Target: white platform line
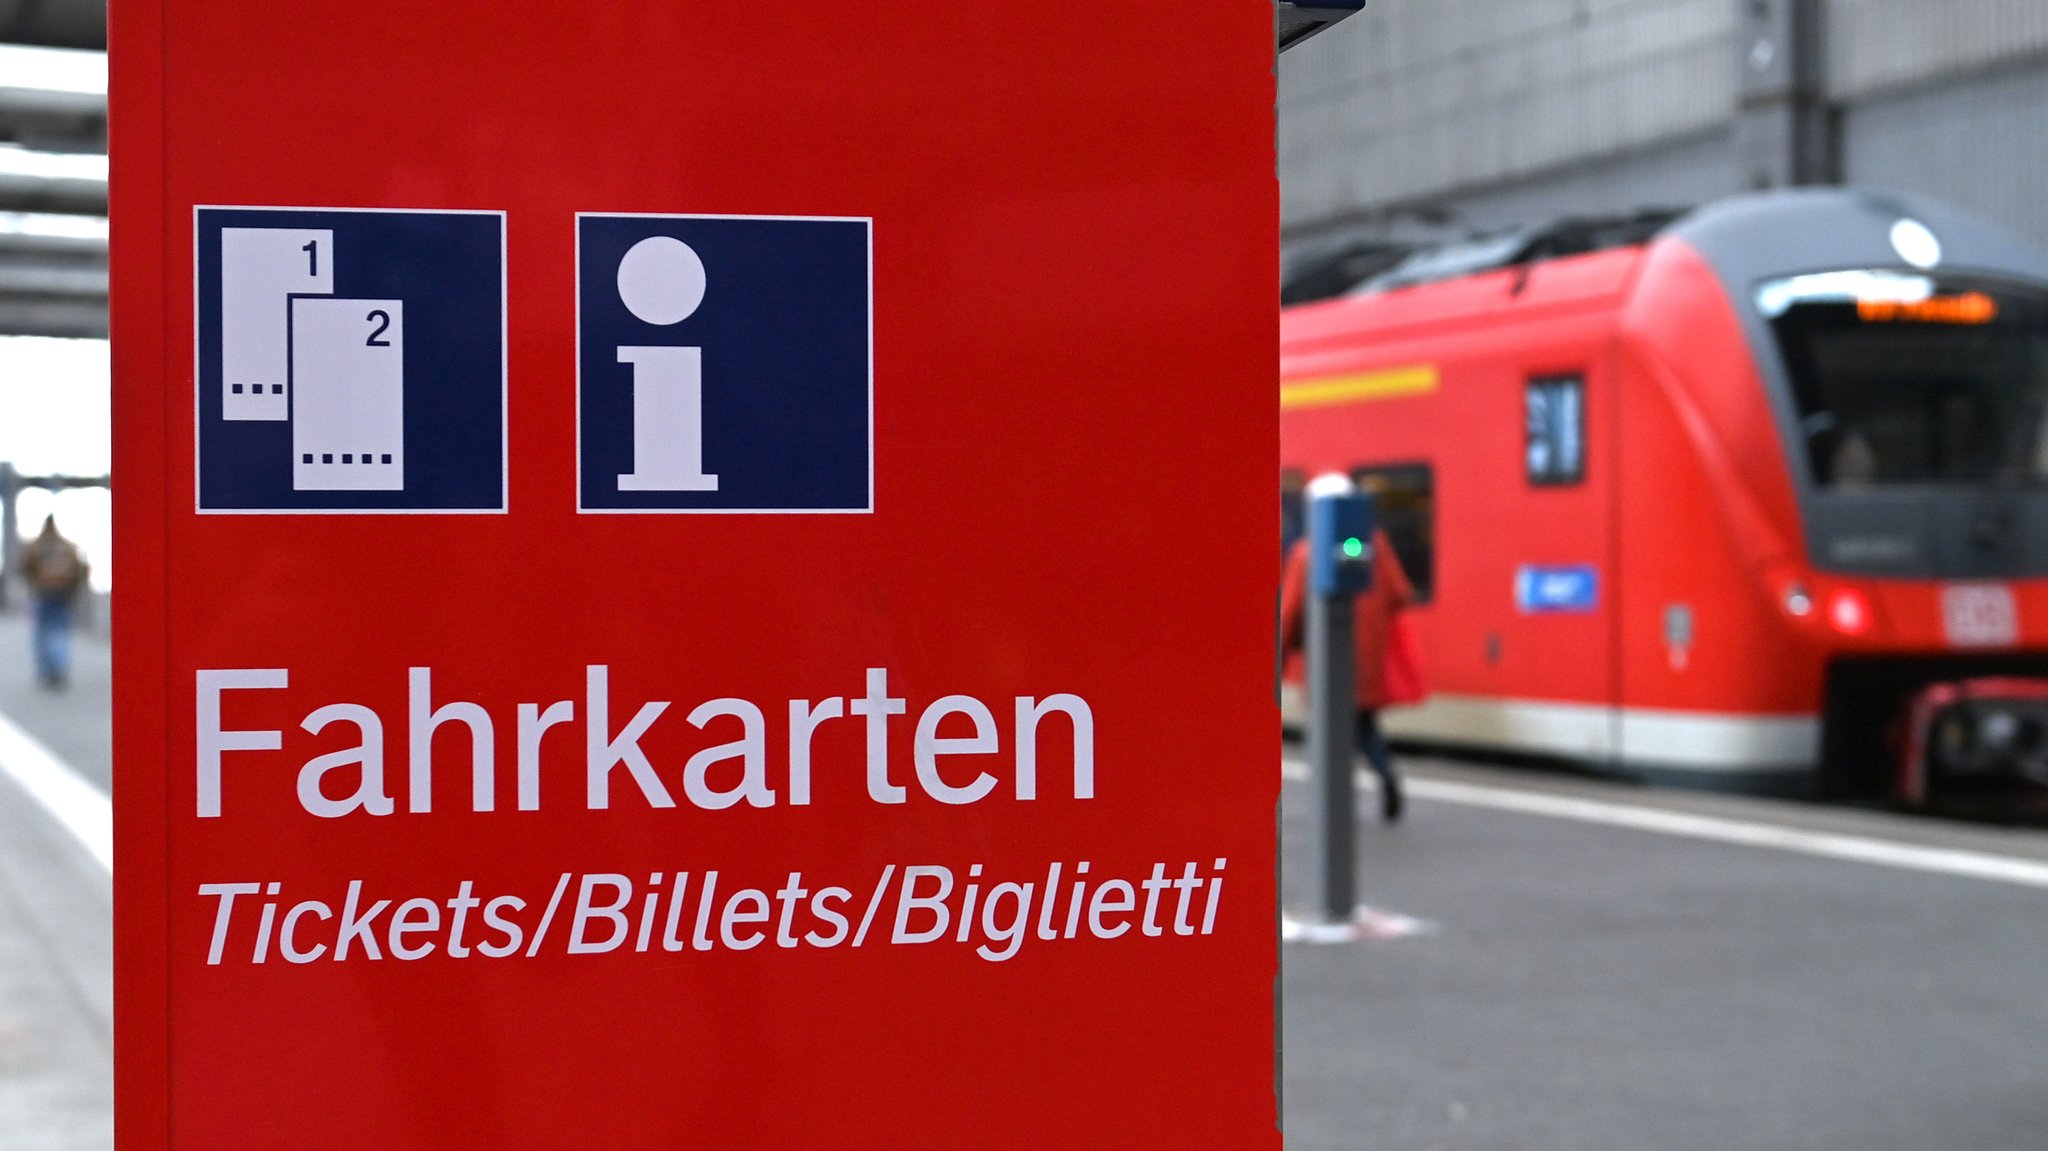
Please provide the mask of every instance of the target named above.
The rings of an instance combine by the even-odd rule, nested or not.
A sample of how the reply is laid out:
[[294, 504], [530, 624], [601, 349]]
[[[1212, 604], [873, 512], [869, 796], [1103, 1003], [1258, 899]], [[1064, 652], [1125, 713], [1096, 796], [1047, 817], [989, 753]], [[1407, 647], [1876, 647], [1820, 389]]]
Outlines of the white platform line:
[[111, 873], [113, 858], [113, 832], [111, 802], [108, 793], [84, 777], [11, 719], [0, 712], [0, 771], [15, 781], [85, 848], [104, 870]]
[[[1823, 858], [2048, 889], [2048, 863], [1984, 852], [1919, 846], [1864, 836], [1805, 830], [1776, 824], [1678, 812], [1642, 806], [1455, 781], [1411, 778], [1405, 784], [1409, 795], [1441, 802], [1646, 831], [1685, 838], [1788, 851]], [[1290, 779], [1306, 779], [1307, 767], [1295, 761], [1283, 761], [1283, 774]], [[1373, 784], [1369, 773], [1361, 772], [1361, 784]]]
[[1350, 923], [1328, 923], [1297, 919], [1283, 914], [1281, 918], [1280, 937], [1283, 942], [1326, 944], [1390, 940], [1434, 934], [1440, 929], [1436, 924], [1409, 916], [1360, 905]]

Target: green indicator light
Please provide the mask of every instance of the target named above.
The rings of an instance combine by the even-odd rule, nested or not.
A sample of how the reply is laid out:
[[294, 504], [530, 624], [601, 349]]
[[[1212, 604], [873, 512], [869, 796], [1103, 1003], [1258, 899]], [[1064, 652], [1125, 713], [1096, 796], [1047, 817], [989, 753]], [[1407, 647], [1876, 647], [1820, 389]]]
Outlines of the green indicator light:
[[1352, 559], [1358, 559], [1363, 555], [1364, 549], [1363, 541], [1357, 537], [1349, 537], [1342, 543], [1342, 549], [1346, 557]]

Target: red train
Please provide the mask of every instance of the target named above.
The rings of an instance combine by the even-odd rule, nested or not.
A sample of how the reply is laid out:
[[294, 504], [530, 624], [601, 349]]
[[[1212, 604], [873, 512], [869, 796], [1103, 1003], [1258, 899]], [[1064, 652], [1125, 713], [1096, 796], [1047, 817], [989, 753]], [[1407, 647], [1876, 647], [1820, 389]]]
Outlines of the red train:
[[1378, 493], [1382, 522], [1424, 599], [1416, 618], [1435, 693], [1428, 704], [1385, 717], [1397, 739], [1583, 762], [1613, 771], [1745, 789], [1945, 798], [2027, 779], [2048, 784], [2048, 264], [2002, 231], [1928, 201], [1845, 190], [1807, 190], [1746, 196], [1684, 214], [1613, 247], [1556, 258], [1506, 244], [1494, 266], [1442, 277], [1477, 248], [1418, 254], [1354, 294], [1282, 311], [1282, 490], [1322, 470], [1347, 471]]

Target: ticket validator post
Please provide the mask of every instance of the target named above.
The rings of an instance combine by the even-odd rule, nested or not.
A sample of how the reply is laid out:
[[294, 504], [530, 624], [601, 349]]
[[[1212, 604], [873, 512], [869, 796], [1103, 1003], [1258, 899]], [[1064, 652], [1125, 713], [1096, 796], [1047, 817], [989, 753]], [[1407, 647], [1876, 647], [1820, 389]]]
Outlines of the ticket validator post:
[[1308, 700], [1307, 749], [1313, 780], [1316, 906], [1322, 925], [1350, 925], [1356, 913], [1356, 796], [1354, 764], [1358, 746], [1356, 598], [1372, 588], [1375, 506], [1373, 499], [1346, 484], [1340, 489], [1311, 492], [1308, 504], [1307, 561], [1308, 594], [1305, 609], [1305, 668]]
[[[623, 3], [115, 3], [111, 19], [117, 524], [123, 583], [116, 618], [117, 1141], [121, 1148], [1274, 1147], [1275, 715], [1270, 680], [1276, 336], [1273, 8], [1228, 0], [1119, 11], [1061, 2], [976, 5]], [[1346, 4], [1291, 11], [1297, 30]]]

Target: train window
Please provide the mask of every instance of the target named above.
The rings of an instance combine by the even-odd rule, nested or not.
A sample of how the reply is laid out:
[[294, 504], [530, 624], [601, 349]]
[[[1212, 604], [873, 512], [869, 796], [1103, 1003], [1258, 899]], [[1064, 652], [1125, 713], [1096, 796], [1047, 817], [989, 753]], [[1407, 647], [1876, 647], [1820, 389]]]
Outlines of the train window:
[[1576, 374], [1531, 378], [1525, 390], [1526, 444], [1527, 478], [1532, 485], [1574, 484], [1584, 480], [1584, 379]]
[[1280, 479], [1281, 553], [1283, 561], [1295, 543], [1306, 531], [1306, 507], [1305, 500], [1306, 474], [1301, 468], [1283, 468]]
[[1756, 301], [1771, 326], [1791, 382], [1800, 422], [1798, 430], [1815, 483], [1832, 488], [1979, 483], [2048, 484], [2048, 288], [1977, 277], [1876, 271], [1849, 271], [1801, 276], [1766, 284]]
[[1433, 467], [1425, 463], [1360, 466], [1351, 474], [1361, 490], [1374, 495], [1378, 522], [1415, 591], [1417, 602], [1428, 603], [1434, 598], [1435, 504]]

